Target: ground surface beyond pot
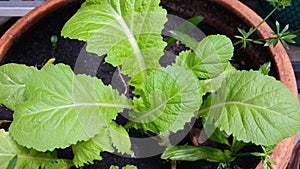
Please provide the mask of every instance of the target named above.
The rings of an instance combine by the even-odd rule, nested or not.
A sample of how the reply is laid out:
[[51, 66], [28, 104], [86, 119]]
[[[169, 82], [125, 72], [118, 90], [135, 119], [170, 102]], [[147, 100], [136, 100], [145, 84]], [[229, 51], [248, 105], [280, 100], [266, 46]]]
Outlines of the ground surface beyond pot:
[[[236, 0], [217, 0], [219, 1], [211, 0], [198, 1], [186, 0], [187, 1], [179, 0], [163, 0], [162, 5], [177, 13], [184, 13], [188, 17], [202, 15], [207, 18], [211, 18], [211, 15], [217, 12], [203, 13], [200, 6], [209, 3], [216, 3], [216, 6], [224, 7], [226, 12], [238, 14], [236, 18], [238, 22], [225, 23], [225, 22], [218, 22], [217, 19], [213, 20], [204, 19], [204, 23], [209, 25], [222, 32], [223, 31], [228, 30], [228, 26], [232, 27], [236, 27], [240, 26], [234, 24], [245, 21], [249, 23], [249, 25], [257, 25], [261, 20], [261, 18], [243, 4]], [[63, 6], [67, 5], [76, 1], [77, 0], [48, 0], [41, 6], [29, 13], [21, 19], [6, 32], [0, 40], [0, 59], [2, 59], [10, 48], [18, 39], [25, 32], [32, 26], [47, 15]], [[296, 83], [292, 67], [287, 54], [281, 43], [275, 48], [270, 48], [271, 55], [273, 56], [273, 62], [275, 63], [278, 76], [282, 83], [285, 84], [297, 97], [297, 92]], [[295, 136], [281, 141], [275, 149], [272, 156], [278, 164], [273, 169], [285, 169], [288, 163], [293, 148]], [[268, 37], [270, 31], [272, 30], [264, 23], [259, 30], [262, 37]], [[235, 29], [231, 32], [227, 32], [226, 34], [231, 37], [237, 33]], [[222, 17], [228, 18], [228, 16], [222, 14], [218, 17], [219, 21], [223, 21]], [[261, 164], [256, 168], [262, 168]], [[252, 53], [251, 49], [246, 52]], [[255, 58], [259, 56], [251, 56]]]

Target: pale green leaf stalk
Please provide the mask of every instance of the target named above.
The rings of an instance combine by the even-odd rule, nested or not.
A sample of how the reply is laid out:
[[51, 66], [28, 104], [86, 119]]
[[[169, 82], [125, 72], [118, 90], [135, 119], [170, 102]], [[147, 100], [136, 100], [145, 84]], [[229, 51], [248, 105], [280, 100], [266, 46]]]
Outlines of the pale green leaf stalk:
[[228, 64], [224, 71], [218, 76], [217, 77], [205, 80], [201, 80], [200, 83], [202, 83], [205, 93], [213, 93], [217, 91], [221, 86], [223, 81], [226, 77], [228, 74], [233, 73], [236, 71], [237, 71], [232, 65], [228, 63]]
[[183, 146], [176, 146], [167, 148], [165, 152], [162, 154], [161, 158], [163, 159], [178, 160], [193, 161], [202, 160], [206, 160], [212, 162], [217, 162], [221, 163], [226, 162], [230, 162], [234, 160], [233, 156], [232, 158], [231, 156], [231, 152], [227, 150], [223, 151], [219, 149], [206, 146], [194, 146], [187, 145]]

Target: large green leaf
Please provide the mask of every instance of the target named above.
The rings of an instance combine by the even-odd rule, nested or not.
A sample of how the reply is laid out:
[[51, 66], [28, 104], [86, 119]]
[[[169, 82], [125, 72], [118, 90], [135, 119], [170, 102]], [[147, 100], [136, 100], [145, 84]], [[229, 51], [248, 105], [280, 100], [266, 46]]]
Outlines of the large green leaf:
[[29, 101], [17, 106], [14, 116], [14, 120], [11, 125], [9, 130], [16, 141], [20, 144], [27, 147], [36, 149], [40, 151], [52, 150], [55, 148], [64, 148], [79, 141], [86, 141], [100, 133], [99, 128], [109, 125], [112, 120], [116, 118], [118, 112], [122, 112], [124, 108], [131, 108], [131, 102], [124, 96], [120, 96], [118, 91], [112, 89], [111, 86], [105, 86], [101, 80], [84, 75], [75, 75], [68, 65], [58, 64], [60, 65], [50, 65], [35, 73], [31, 77], [26, 87], [25, 95]]
[[205, 38], [198, 43], [192, 38], [180, 32], [176, 32], [171, 35], [183, 42], [185, 44], [193, 50], [191, 51], [187, 51], [181, 52], [179, 56], [176, 60], [176, 65], [183, 66], [188, 68], [192, 70], [198, 78], [203, 79], [209, 79], [214, 78], [218, 76], [225, 71], [228, 66], [229, 62], [233, 55], [233, 49], [234, 51], [233, 45], [230, 39], [223, 35], [211, 35]]
[[141, 97], [134, 99], [135, 112], [130, 112], [131, 120], [135, 123], [133, 127], [141, 128], [157, 133], [163, 133], [169, 130], [175, 132], [183, 128], [185, 123], [191, 120], [194, 115], [194, 112], [198, 110], [202, 100], [203, 93], [200, 86], [198, 86], [198, 80], [191, 71], [177, 66], [168, 67], [158, 70], [149, 75], [146, 81], [141, 86]]
[[124, 153], [131, 154], [131, 144], [129, 136], [125, 129], [121, 126], [120, 126], [113, 122], [114, 123], [111, 123], [109, 127], [105, 127], [101, 129], [101, 134], [96, 135], [95, 137], [87, 141], [78, 143], [77, 144], [72, 146], [74, 157], [73, 161], [76, 167], [84, 166], [86, 164], [92, 164], [94, 159], [95, 160], [102, 160], [102, 157], [100, 156], [100, 152], [113, 152], [115, 151], [114, 146], [118, 151], [120, 153]]
[[29, 67], [24, 65], [14, 64], [5, 64], [7, 65], [0, 66], [0, 94], [1, 92], [0, 99], [0, 103], [13, 110], [15, 109], [16, 105], [22, 103], [24, 100], [23, 94], [25, 89], [25, 84], [27, 80], [31, 75], [33, 72], [37, 71], [37, 69], [33, 67]]
[[100, 152], [105, 152], [103, 151], [109, 152], [113, 152], [114, 150], [112, 146], [112, 142], [110, 137], [109, 134], [109, 130], [106, 128], [102, 128], [104, 129], [100, 132], [102, 133], [95, 136], [95, 137], [89, 140], [84, 142], [80, 142], [75, 145], [72, 146], [73, 154], [74, 152], [74, 157], [73, 161], [75, 166], [78, 167], [84, 166], [86, 164], [93, 164], [94, 159], [95, 160], [102, 160], [102, 157], [100, 156]]
[[69, 160], [57, 159], [56, 156], [56, 152], [41, 153], [31, 149], [27, 149], [19, 145], [11, 138], [9, 134], [2, 129], [0, 131], [0, 168], [1, 168], [5, 169], [8, 165], [11, 159], [12, 160], [16, 155], [17, 157], [15, 168], [18, 169], [22, 168], [22, 169], [45, 168], [51, 169], [56, 168], [65, 168], [65, 169], [69, 168], [72, 164], [73, 163]]
[[188, 145], [184, 146], [176, 146], [167, 148], [163, 154], [162, 154], [161, 158], [164, 159], [176, 160], [189, 161], [206, 160], [212, 162], [220, 162], [218, 163], [230, 162], [234, 160], [233, 156], [232, 158], [231, 156], [231, 152], [227, 150], [223, 151], [219, 149], [206, 146], [191, 146]]
[[106, 61], [115, 66], [122, 65], [122, 73], [134, 78], [134, 83], [139, 83], [146, 78], [146, 70], [159, 68], [159, 60], [163, 53], [166, 43], [162, 41], [161, 32], [167, 19], [166, 16], [166, 10], [159, 6], [160, 0], [130, 0], [126, 1], [114, 0], [87, 0], [81, 7], [77, 13], [67, 22], [62, 31], [62, 35], [66, 37], [87, 41], [87, 50], [98, 54], [99, 56], [107, 54]]
[[227, 75], [226, 80], [224, 80], [221, 87], [216, 94], [212, 95], [210, 103], [206, 103], [207, 106], [199, 111], [200, 113], [207, 112], [207, 121], [215, 123], [216, 126], [225, 131], [229, 135], [233, 134], [236, 139], [246, 142], [251, 142], [260, 145], [272, 145], [276, 144], [281, 140], [294, 134], [300, 129], [300, 106], [297, 99], [295, 97], [283, 84], [271, 77], [262, 75], [260, 72], [250, 71], [237, 71], [237, 72]]

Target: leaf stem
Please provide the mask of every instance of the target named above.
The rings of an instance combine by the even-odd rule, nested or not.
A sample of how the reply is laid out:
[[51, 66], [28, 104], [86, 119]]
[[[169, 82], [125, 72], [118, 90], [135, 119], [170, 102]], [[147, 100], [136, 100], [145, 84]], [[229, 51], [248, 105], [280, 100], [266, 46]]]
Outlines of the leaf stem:
[[13, 121], [9, 120], [0, 120], [0, 125], [4, 123], [9, 123]]
[[267, 21], [265, 20], [268, 20], [273, 13], [280, 7], [276, 6], [262, 21], [253, 29], [248, 33], [248, 37], [247, 38], [251, 35], [265, 22]]
[[176, 169], [177, 165], [176, 161], [173, 161], [172, 159], [171, 164], [171, 169]]
[[254, 152], [249, 152], [245, 153], [241, 153], [233, 155], [236, 157], [252, 156], [265, 156], [265, 154], [264, 153]]

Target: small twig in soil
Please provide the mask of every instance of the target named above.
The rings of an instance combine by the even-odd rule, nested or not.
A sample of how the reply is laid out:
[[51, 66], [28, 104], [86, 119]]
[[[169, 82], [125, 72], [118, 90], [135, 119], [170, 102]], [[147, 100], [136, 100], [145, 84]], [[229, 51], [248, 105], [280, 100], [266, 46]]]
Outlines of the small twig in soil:
[[171, 161], [171, 169], [176, 169], [177, 164], [176, 161]]
[[126, 82], [121, 74], [120, 70], [121, 72], [120, 67], [119, 65], [117, 68], [118, 72], [118, 74], [123, 84], [125, 89], [124, 88], [124, 92], [125, 96], [128, 92], [128, 89], [127, 91], [128, 87], [128, 86]]

